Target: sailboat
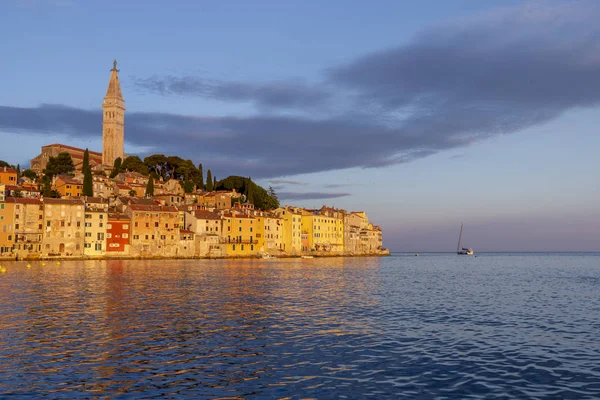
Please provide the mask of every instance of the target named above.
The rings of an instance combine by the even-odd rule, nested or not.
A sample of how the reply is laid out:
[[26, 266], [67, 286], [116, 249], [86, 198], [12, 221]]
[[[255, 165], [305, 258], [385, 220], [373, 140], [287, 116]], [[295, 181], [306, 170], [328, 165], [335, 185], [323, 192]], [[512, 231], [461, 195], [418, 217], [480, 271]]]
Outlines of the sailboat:
[[461, 226], [458, 244], [457, 249], [457, 254], [460, 255], [473, 255], [474, 251], [471, 249], [462, 247], [463, 223]]

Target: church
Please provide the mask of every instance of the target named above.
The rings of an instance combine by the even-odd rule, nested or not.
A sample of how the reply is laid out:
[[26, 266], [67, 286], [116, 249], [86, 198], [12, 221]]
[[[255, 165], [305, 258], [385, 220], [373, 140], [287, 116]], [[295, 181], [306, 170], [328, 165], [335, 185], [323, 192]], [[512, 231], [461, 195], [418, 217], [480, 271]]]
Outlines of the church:
[[[103, 113], [102, 133], [103, 143], [102, 153], [100, 153], [88, 150], [90, 163], [93, 169], [98, 170], [112, 169], [115, 159], [120, 158], [123, 160], [125, 156], [124, 149], [124, 114], [126, 109], [124, 103], [118, 75], [117, 63], [115, 59], [112, 69], [107, 91], [102, 105]], [[75, 165], [76, 170], [81, 170], [85, 149], [78, 148], [62, 144], [49, 144], [51, 145], [42, 146], [40, 154], [31, 160], [30, 165], [30, 169], [39, 174], [43, 172], [50, 157], [54, 157], [63, 152], [69, 153]]]

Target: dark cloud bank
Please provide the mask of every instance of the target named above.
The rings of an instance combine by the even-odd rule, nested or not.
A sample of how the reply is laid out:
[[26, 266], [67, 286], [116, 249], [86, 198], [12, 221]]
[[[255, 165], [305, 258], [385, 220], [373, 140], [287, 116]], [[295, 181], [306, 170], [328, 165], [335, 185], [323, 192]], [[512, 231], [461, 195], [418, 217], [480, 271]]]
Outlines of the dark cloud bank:
[[[206, 81], [199, 78], [155, 77], [135, 80], [138, 89], [167, 96], [194, 96], [230, 102], [250, 102], [257, 107], [257, 115], [249, 117], [187, 116], [163, 113], [128, 112], [126, 118], [126, 139], [130, 144], [154, 148], [153, 152], [173, 154], [203, 162], [222, 175], [233, 173], [265, 178], [356, 167], [381, 167], [407, 162], [449, 149], [463, 147], [489, 137], [513, 133], [550, 120], [571, 109], [597, 106], [600, 100], [600, 41], [599, 6], [592, 2], [570, 3], [555, 6], [537, 3], [499, 10], [495, 12], [434, 27], [422, 32], [406, 45], [369, 54], [324, 72], [322, 81], [317, 86], [295, 81], [258, 83]], [[100, 112], [54, 105], [42, 105], [35, 108], [0, 107], [0, 129], [9, 132], [25, 132], [97, 137], [101, 120]], [[332, 112], [318, 118], [307, 117], [312, 109], [331, 106]], [[336, 197], [346, 194], [315, 194]]]

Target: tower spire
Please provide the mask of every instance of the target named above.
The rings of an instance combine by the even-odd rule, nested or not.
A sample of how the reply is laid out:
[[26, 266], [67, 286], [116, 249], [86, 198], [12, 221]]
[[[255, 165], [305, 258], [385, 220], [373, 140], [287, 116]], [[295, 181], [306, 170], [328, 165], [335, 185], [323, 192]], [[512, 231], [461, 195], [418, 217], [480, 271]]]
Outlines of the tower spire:
[[103, 111], [103, 165], [112, 166], [116, 158], [124, 158], [124, 116], [125, 108], [118, 75], [117, 62], [118, 61], [114, 60], [107, 90], [102, 107]]

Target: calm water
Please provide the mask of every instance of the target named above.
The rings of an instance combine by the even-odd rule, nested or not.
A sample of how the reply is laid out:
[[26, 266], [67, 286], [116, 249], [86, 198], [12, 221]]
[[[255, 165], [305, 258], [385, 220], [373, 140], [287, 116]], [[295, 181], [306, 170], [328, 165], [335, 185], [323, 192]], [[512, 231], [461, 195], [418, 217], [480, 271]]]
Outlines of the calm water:
[[71, 397], [146, 398], [150, 397], [241, 398], [535, 398], [600, 398], [600, 254], [482, 254], [477, 257], [432, 254], [419, 257], [404, 254], [386, 258], [373, 258], [243, 261], [134, 261], [38, 263], [3, 263], [9, 271], [0, 277], [0, 397], [64, 398]]

